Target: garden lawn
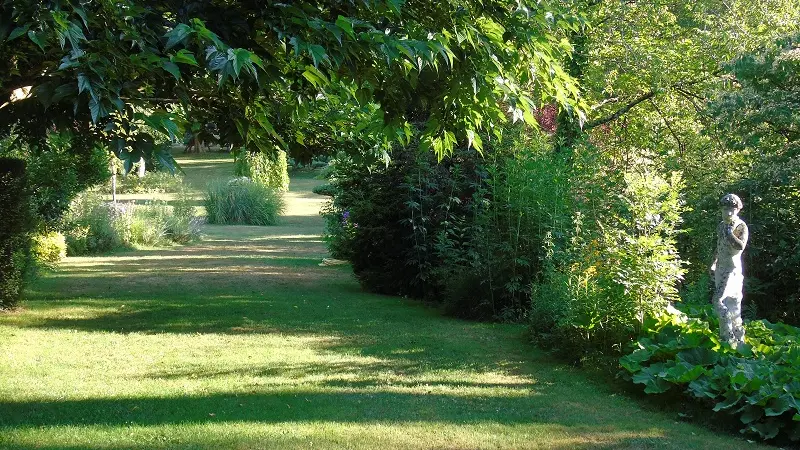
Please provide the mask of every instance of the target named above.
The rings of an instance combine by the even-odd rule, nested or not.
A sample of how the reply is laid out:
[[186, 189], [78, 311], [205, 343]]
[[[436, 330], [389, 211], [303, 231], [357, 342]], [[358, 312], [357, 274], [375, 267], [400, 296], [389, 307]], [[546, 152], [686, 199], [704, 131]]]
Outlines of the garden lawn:
[[[600, 448], [757, 448], [733, 436], [715, 434], [645, 408], [576, 370], [551, 362], [545, 354], [526, 343], [524, 326], [465, 322], [446, 317], [419, 302], [361, 292], [348, 267], [318, 267], [326, 252], [321, 236], [324, 221], [316, 214], [324, 199], [309, 192], [317, 181], [307, 175], [293, 178], [286, 217], [275, 227], [205, 226], [203, 240], [195, 245], [167, 249], [124, 252], [102, 257], [68, 258], [61, 270], [41, 277], [30, 289], [23, 310], [0, 315], [0, 448], [76, 448], [142, 449], [163, 448]], [[229, 157], [193, 156], [184, 160], [187, 178], [198, 191], [206, 179], [233, 173]], [[192, 166], [208, 171], [206, 175], [192, 174]]]

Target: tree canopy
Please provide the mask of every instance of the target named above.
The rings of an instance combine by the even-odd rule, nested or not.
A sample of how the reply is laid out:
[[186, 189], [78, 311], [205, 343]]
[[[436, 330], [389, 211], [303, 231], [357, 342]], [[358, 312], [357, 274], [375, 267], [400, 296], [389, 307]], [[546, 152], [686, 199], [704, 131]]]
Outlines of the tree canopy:
[[[30, 142], [41, 141], [49, 130], [70, 130], [87, 145], [103, 141], [129, 165], [141, 155], [158, 155], [152, 131], [176, 137], [193, 114], [217, 125], [230, 142], [267, 150], [287, 146], [287, 137], [276, 131], [276, 123], [302, 117], [309, 103], [330, 92], [362, 105], [373, 102], [380, 106], [379, 123], [372, 124], [386, 142], [409, 139], [412, 122], [423, 127], [422, 144], [443, 156], [459, 141], [481, 148], [480, 133], [500, 133], [500, 125], [510, 118], [535, 125], [534, 112], [538, 104], [554, 102], [582, 117], [577, 85], [562, 67], [573, 49], [565, 36], [584, 27], [582, 18], [563, 9], [558, 2], [449, 1], [439, 2], [404, 2], [400, 0], [330, 1], [300, 2], [205, 0], [42, 1], [4, 0], [0, 3], [0, 126], [0, 134], [13, 128]], [[169, 165], [169, 158], [161, 152], [162, 162]]]

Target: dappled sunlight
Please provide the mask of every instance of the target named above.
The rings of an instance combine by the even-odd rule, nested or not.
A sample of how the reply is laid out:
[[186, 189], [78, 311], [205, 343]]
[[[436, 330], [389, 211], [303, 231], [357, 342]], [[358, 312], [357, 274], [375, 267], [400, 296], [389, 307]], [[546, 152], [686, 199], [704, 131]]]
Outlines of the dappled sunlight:
[[[439, 310], [407, 299], [370, 294], [360, 289], [349, 266], [319, 267], [320, 260], [328, 256], [321, 234], [324, 222], [317, 212], [326, 198], [309, 193], [319, 181], [306, 174], [292, 181], [288, 215], [275, 227], [204, 225], [201, 241], [182, 247], [128, 251], [97, 257], [68, 258], [57, 271], [45, 274], [30, 288], [24, 309], [0, 316], [0, 433], [0, 447], [144, 449], [186, 447], [209, 448], [544, 448], [684, 448], [673, 443], [696, 442], [702, 448], [716, 437], [694, 428], [677, 433], [670, 418], [650, 416], [632, 401], [606, 392], [574, 369], [556, 364], [528, 344], [523, 325], [472, 323], [442, 317]], [[229, 176], [230, 159], [217, 156], [181, 158], [189, 182], [198, 187], [211, 176]]]

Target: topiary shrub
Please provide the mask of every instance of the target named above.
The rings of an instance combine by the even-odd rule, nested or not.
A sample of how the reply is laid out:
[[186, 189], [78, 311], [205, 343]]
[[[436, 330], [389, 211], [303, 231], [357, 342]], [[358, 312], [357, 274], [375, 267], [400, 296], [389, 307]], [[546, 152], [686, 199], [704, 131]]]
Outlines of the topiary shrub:
[[286, 207], [282, 195], [276, 190], [260, 183], [256, 183], [245, 177], [240, 177], [228, 181], [220, 180], [210, 183], [207, 188], [204, 199], [208, 223], [213, 224], [268, 225], [275, 225]]
[[274, 155], [270, 155], [260, 152], [256, 152], [242, 151], [237, 157], [235, 163], [235, 175], [238, 177], [246, 177], [250, 179], [254, 182], [274, 189], [280, 192], [287, 192], [289, 188], [288, 162], [286, 152], [279, 150]]
[[16, 306], [22, 295], [26, 273], [30, 265], [30, 252], [31, 240], [30, 236], [33, 226], [30, 199], [30, 194], [26, 186], [26, 164], [23, 160], [12, 158], [0, 158], [0, 209], [3, 215], [3, 223], [0, 227], [0, 309], [7, 309]]
[[323, 184], [314, 187], [312, 191], [316, 194], [325, 196], [334, 197], [336, 194], [336, 190], [334, 186], [330, 184]]

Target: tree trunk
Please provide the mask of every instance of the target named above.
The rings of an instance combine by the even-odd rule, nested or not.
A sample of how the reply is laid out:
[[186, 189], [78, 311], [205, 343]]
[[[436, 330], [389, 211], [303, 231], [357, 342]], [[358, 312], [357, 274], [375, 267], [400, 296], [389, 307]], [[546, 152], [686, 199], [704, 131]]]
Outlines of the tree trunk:
[[143, 178], [145, 176], [146, 172], [146, 168], [145, 161], [144, 157], [140, 157], [138, 168], [138, 173], [137, 173], [139, 178]]

